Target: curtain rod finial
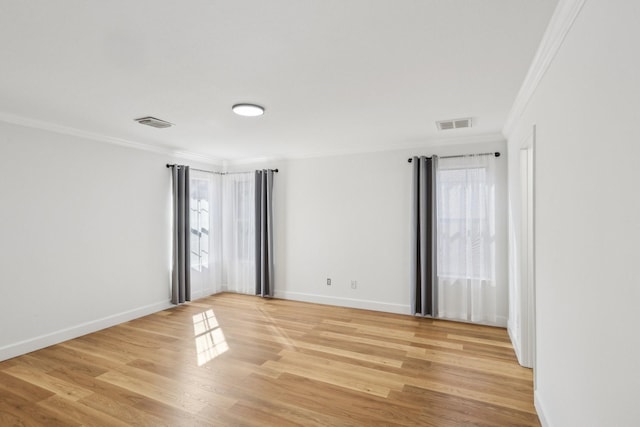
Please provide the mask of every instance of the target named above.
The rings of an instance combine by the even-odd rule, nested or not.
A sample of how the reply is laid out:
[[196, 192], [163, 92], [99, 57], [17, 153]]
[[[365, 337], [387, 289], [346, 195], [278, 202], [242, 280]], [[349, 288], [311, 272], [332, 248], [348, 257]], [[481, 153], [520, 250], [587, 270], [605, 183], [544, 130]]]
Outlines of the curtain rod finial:
[[495, 152], [495, 157], [500, 157], [501, 153], [500, 155], [500, 152]]

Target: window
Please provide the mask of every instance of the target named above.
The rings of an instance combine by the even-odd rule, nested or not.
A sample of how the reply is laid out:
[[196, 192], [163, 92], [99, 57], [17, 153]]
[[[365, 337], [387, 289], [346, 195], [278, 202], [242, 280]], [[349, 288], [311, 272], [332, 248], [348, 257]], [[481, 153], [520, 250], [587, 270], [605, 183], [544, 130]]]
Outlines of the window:
[[502, 325], [504, 321], [499, 318], [500, 300], [507, 301], [502, 284], [499, 290], [496, 278], [496, 202], [495, 198], [497, 170], [494, 156], [482, 155], [438, 159], [436, 170], [436, 187], [437, 229], [436, 233], [437, 257], [437, 309], [438, 317], [467, 321]]
[[191, 178], [190, 183], [190, 224], [191, 234], [190, 238], [191, 252], [191, 268], [198, 271], [209, 267], [210, 239], [211, 208], [210, 203], [211, 181], [205, 178]]
[[490, 223], [489, 206], [492, 190], [488, 184], [487, 169], [483, 167], [470, 167], [468, 168], [442, 169], [437, 172], [438, 222], [437, 226], [438, 242], [438, 275], [443, 277], [480, 279], [485, 280], [492, 279], [493, 273], [491, 266], [492, 250], [494, 237], [491, 232], [492, 228]]
[[192, 295], [196, 295], [226, 291], [245, 293], [253, 293], [255, 289], [255, 250], [254, 197], [255, 175], [251, 173], [239, 173], [217, 174], [192, 170], [190, 176], [190, 250]]

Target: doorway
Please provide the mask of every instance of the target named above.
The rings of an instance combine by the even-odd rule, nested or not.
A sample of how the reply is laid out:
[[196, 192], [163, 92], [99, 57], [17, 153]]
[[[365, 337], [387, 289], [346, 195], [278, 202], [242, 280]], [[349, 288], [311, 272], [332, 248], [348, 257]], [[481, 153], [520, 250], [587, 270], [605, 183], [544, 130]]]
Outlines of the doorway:
[[519, 165], [520, 173], [520, 212], [519, 259], [519, 303], [521, 340], [520, 345], [520, 363], [525, 367], [535, 368], [535, 336], [536, 332], [535, 291], [535, 159], [535, 150], [536, 130], [534, 126], [530, 135], [525, 141], [520, 151]]

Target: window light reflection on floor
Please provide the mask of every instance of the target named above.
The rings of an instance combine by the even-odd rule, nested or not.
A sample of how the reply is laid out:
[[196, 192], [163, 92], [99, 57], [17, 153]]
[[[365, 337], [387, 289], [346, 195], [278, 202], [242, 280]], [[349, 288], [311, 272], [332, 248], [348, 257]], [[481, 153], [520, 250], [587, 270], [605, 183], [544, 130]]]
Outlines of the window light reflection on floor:
[[193, 316], [194, 331], [198, 366], [201, 366], [212, 360], [229, 349], [223, 332], [218, 323], [213, 310], [210, 309], [206, 311]]

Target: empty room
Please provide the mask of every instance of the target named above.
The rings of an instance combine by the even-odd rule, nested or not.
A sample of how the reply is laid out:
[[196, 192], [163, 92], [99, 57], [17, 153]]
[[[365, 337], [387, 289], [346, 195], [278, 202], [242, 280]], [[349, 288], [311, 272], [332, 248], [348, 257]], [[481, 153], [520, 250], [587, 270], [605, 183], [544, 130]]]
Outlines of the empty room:
[[473, 426], [626, 427], [640, 424], [640, 336], [637, 317], [640, 281], [633, 267], [639, 258], [640, 222], [640, 142], [640, 2], [628, 0], [281, 0], [95, 1], [0, 0], [0, 426]]

